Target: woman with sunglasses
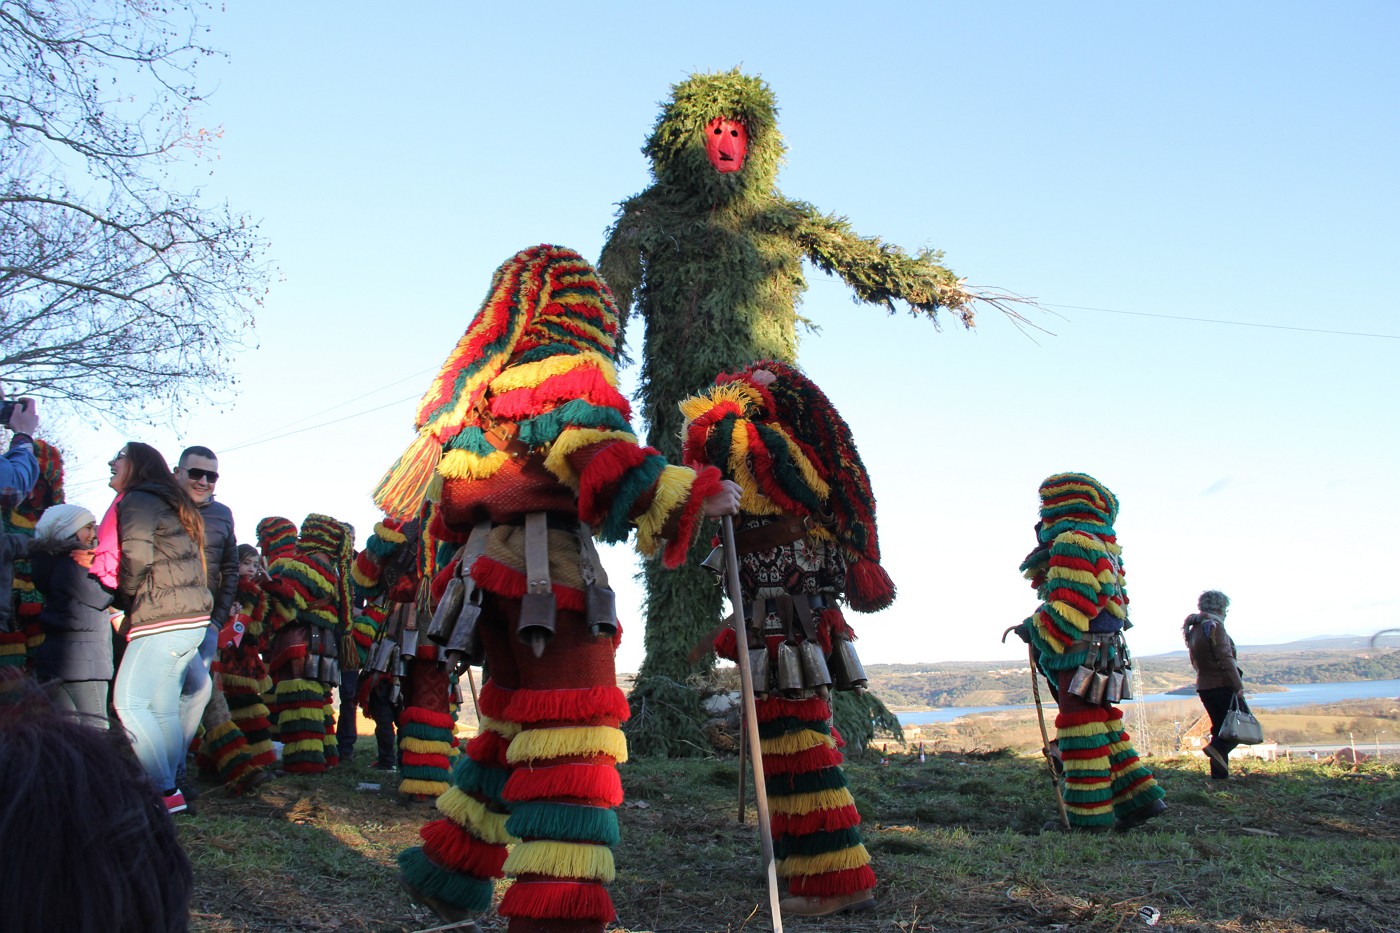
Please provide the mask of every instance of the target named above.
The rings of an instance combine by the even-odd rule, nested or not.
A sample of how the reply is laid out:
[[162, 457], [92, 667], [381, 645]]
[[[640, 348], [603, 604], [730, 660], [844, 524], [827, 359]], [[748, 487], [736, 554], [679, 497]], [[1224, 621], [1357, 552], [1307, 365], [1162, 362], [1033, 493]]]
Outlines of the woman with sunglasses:
[[115, 604], [126, 613], [120, 629], [127, 643], [117, 670], [113, 696], [115, 709], [149, 778], [162, 793], [168, 811], [175, 814], [188, 808], [176, 784], [176, 769], [186, 750], [178, 714], [182, 683], [188, 666], [195, 660], [213, 608], [203, 555], [204, 527], [198, 509], [155, 447], [130, 441], [110, 462], [112, 477], [109, 484], [118, 494], [99, 531], [99, 550], [110, 550], [113, 530], [116, 549]]

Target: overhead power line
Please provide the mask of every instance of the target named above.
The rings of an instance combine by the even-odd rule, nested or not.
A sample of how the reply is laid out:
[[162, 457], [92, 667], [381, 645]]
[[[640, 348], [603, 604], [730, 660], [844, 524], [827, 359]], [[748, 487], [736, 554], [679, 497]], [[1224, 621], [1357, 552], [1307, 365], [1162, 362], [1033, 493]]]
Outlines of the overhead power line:
[[1235, 321], [1212, 318], [1172, 315], [1147, 312], [1137, 312], [1103, 308], [1039, 302], [1043, 307], [1073, 309], [1132, 316], [1157, 318], [1182, 321], [1262, 328], [1336, 335], [1384, 339], [1400, 339], [1400, 335], [1358, 332], [1243, 321]]

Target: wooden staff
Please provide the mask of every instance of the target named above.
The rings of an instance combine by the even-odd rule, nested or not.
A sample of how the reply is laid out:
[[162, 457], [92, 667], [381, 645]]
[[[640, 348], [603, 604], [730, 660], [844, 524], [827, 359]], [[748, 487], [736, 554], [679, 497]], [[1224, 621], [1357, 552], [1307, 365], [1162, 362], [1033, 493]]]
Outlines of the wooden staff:
[[783, 933], [776, 865], [762, 760], [752, 676], [747, 655], [748, 642], [742, 603], [743, 598], [733, 520], [732, 516], [724, 515], [722, 519], [723, 540], [727, 562], [726, 570], [727, 584], [733, 610], [731, 622], [736, 638], [736, 658], [740, 674], [742, 701], [755, 789], [755, 797], [763, 858], [766, 868], [773, 933]]
[[1043, 743], [1043, 753], [1046, 759], [1056, 798], [1061, 823], [1067, 831], [1070, 827], [1065, 803], [1060, 787], [1060, 781], [1055, 769], [1046, 727], [1038, 682], [1037, 665], [1034, 648], [1028, 645], [1030, 664], [1030, 673], [1034, 698], [1038, 716], [1038, 721]]

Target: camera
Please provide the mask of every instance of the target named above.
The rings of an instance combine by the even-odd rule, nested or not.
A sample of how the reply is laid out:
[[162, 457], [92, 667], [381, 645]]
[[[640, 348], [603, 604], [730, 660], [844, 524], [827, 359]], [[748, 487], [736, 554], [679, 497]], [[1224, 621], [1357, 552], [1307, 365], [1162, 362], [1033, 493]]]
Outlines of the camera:
[[18, 404], [18, 400], [0, 400], [0, 425], [8, 426], [15, 409]]

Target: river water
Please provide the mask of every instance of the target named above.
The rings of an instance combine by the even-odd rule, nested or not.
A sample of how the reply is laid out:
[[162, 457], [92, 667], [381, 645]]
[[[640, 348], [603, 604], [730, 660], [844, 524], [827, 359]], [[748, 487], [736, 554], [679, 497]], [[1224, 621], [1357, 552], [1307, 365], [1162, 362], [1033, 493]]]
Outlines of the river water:
[[[1286, 685], [1280, 691], [1246, 695], [1251, 708], [1260, 709], [1332, 703], [1345, 700], [1389, 698], [1400, 697], [1400, 679], [1386, 680]], [[974, 714], [1012, 711], [1034, 708], [1031, 704], [1019, 705], [970, 707], [946, 707], [930, 710], [903, 712], [896, 714], [901, 725], [917, 725], [947, 722]], [[1146, 703], [1190, 701], [1199, 702], [1194, 693], [1188, 694], [1159, 693], [1142, 696], [1141, 701]], [[1047, 691], [1042, 691], [1043, 700], [1054, 708]]]

